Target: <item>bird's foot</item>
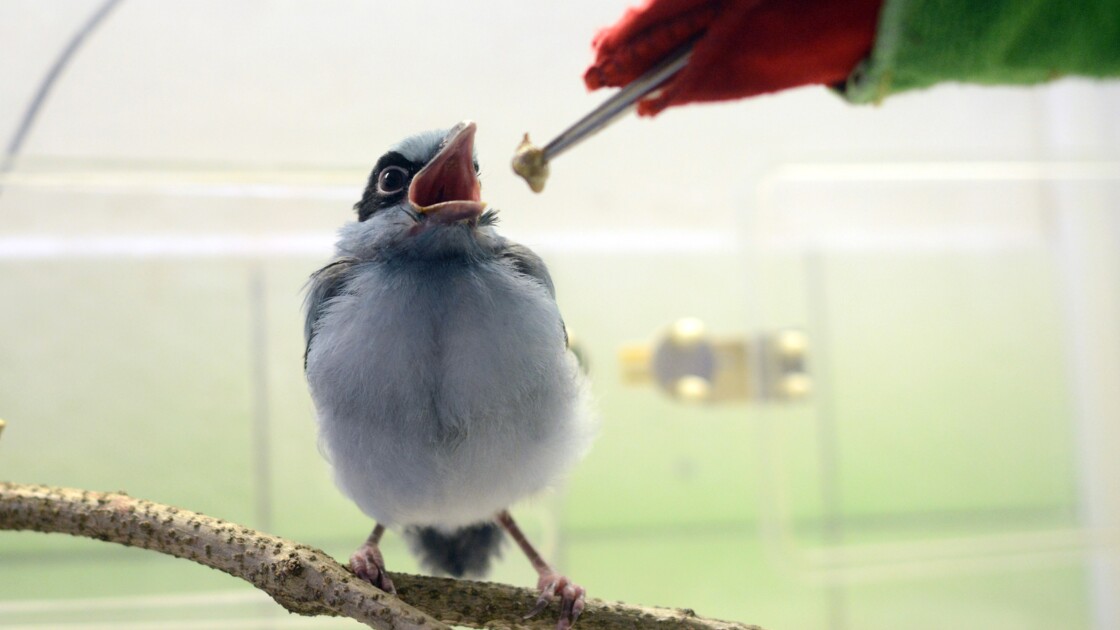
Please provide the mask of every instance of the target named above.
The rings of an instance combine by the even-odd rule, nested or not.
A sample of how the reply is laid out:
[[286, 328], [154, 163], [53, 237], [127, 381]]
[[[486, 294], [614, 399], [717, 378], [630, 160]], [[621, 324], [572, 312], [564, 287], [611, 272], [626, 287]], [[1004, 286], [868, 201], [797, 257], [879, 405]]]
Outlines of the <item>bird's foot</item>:
[[369, 582], [384, 592], [396, 595], [395, 587], [386, 570], [381, 553], [377, 545], [367, 542], [351, 555], [349, 565], [352, 572], [359, 578]]
[[560, 596], [560, 615], [556, 630], [569, 630], [583, 612], [585, 605], [585, 589], [573, 582], [565, 576], [550, 571], [542, 573], [538, 581], [538, 589], [539, 597], [534, 608], [523, 618], [528, 619], [542, 612], [552, 601], [556, 596]]

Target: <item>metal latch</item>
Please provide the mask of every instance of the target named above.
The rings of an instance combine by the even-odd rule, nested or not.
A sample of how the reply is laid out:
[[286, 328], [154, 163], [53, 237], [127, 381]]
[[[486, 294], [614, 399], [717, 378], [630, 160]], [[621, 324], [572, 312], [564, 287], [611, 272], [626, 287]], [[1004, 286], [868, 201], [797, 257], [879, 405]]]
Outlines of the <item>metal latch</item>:
[[811, 393], [812, 384], [807, 365], [809, 342], [807, 335], [799, 329], [785, 329], [757, 335], [750, 339], [739, 337], [716, 338], [710, 335], [704, 322], [694, 317], [685, 317], [674, 322], [652, 343], [634, 343], [623, 346], [619, 352], [623, 382], [633, 385], [653, 383], [657, 388], [674, 398], [691, 402], [772, 401], [796, 401], [806, 399]]

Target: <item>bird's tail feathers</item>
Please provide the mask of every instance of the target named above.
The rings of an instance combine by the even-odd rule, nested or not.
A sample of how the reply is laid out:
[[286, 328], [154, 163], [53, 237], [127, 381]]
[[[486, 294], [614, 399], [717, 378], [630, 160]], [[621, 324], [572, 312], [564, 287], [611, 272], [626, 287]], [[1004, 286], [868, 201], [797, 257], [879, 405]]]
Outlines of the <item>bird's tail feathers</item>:
[[448, 531], [430, 527], [410, 527], [404, 530], [403, 534], [413, 552], [427, 570], [456, 577], [480, 577], [485, 575], [489, 569], [492, 559], [499, 556], [503, 539], [501, 529], [494, 523], [484, 522]]

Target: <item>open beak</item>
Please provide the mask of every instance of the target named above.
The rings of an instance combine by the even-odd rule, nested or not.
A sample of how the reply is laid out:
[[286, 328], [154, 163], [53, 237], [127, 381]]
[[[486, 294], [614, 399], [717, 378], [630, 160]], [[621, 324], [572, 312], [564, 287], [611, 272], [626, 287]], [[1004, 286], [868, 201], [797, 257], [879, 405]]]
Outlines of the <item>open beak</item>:
[[439, 223], [451, 223], [463, 220], [475, 219], [482, 214], [486, 204], [481, 202], [480, 183], [476, 174], [473, 159], [473, 146], [476, 124], [472, 121], [463, 121], [450, 131], [442, 149], [428, 164], [413, 177], [408, 193], [408, 199], [418, 212]]

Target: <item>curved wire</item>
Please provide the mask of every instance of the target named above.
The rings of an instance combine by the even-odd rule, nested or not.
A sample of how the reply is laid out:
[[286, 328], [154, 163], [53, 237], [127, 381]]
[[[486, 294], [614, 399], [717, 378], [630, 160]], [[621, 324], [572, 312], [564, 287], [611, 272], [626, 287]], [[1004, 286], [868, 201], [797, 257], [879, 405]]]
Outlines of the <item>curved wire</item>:
[[120, 0], [106, 0], [71, 37], [41, 81], [36, 92], [24, 112], [15, 132], [8, 142], [0, 169], [0, 175], [9, 172], [26, 138], [59, 77], [86, 39], [103, 21], [112, 10], [119, 4]]

